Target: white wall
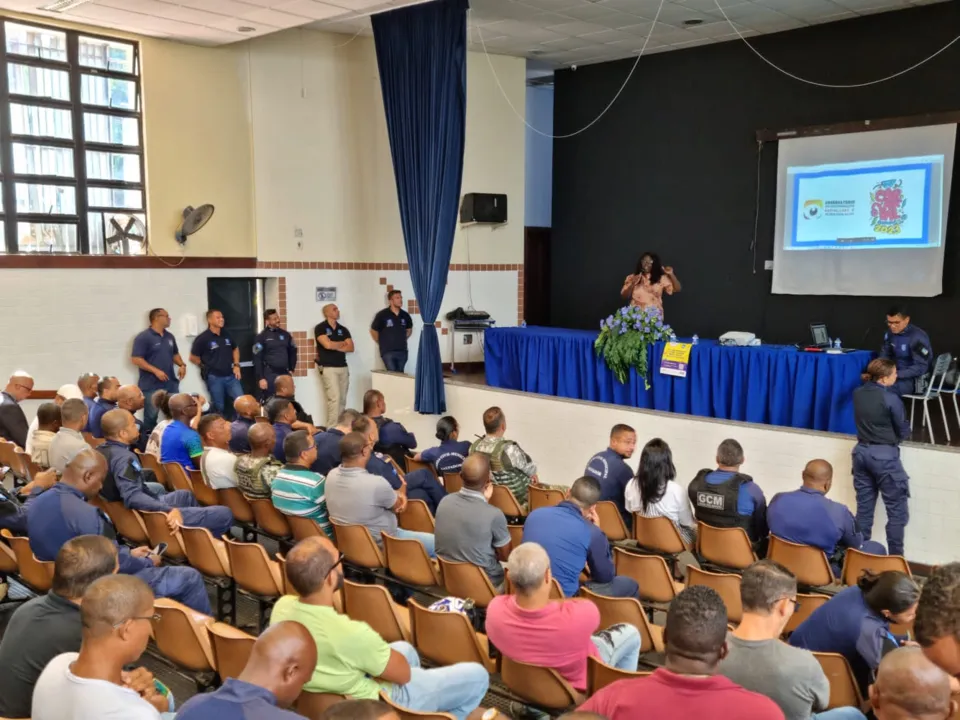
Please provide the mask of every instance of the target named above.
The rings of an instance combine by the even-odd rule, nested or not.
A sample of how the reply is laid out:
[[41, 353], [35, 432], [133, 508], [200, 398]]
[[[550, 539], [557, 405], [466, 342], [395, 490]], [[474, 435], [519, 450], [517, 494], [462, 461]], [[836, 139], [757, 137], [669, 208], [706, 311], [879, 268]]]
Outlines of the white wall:
[[[630, 463], [635, 470], [643, 443], [656, 436], [670, 443], [680, 482], [689, 482], [701, 468], [715, 467], [715, 449], [724, 438], [733, 437], [743, 445], [746, 460], [742, 470], [753, 477], [769, 500], [777, 493], [800, 487], [802, 469], [810, 459], [824, 458], [834, 466], [834, 480], [830, 497], [856, 510], [850, 459], [855, 440], [849, 436], [793, 430], [576, 401], [446, 381], [447, 413], [459, 419], [463, 440], [482, 433], [482, 412], [496, 404], [507, 414], [507, 437], [518, 441], [537, 463], [542, 481], [552, 484], [570, 484], [581, 475], [590, 456], [608, 446], [609, 429], [616, 423], [627, 423], [638, 431], [638, 449]], [[903, 447], [902, 460], [911, 480], [910, 521], [906, 530], [905, 548], [909, 560], [936, 565], [955, 560], [960, 537], [960, 525], [956, 521], [960, 508], [960, 488], [955, 480], [960, 474], [960, 450], [910, 443]], [[373, 384], [385, 394], [388, 415], [415, 433], [423, 448], [432, 446], [437, 416], [419, 415], [413, 411], [414, 380], [389, 373], [374, 373]], [[873, 538], [884, 543], [885, 515], [882, 502], [878, 502]]]
[[526, 90], [526, 122], [538, 131], [526, 127], [525, 167], [526, 201], [525, 225], [533, 227], [552, 227], [553, 151], [553, 138], [554, 96], [554, 86], [529, 86]]

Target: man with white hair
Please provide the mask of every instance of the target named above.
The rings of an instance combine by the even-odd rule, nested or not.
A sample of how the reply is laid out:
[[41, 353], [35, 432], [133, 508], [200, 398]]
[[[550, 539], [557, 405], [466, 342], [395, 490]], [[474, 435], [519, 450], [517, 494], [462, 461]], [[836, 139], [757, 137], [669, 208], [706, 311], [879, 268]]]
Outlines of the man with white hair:
[[18, 370], [13, 373], [4, 389], [0, 395], [0, 437], [14, 443], [19, 447], [25, 449], [29, 425], [22, 409], [19, 404], [31, 395], [34, 385], [34, 380], [28, 373], [22, 370]]
[[[84, 396], [79, 386], [75, 384], [65, 384], [60, 387], [54, 399], [54, 403], [58, 406], [62, 406], [65, 401], [69, 399], [83, 399]], [[39, 427], [39, 421], [36, 415], [30, 425], [28, 430], [25, 449], [27, 453], [32, 455], [34, 453], [33, 438]]]
[[641, 645], [639, 630], [630, 624], [619, 623], [599, 632], [600, 614], [596, 605], [590, 600], [578, 598], [551, 600], [551, 561], [545, 549], [537, 543], [528, 542], [520, 545], [511, 552], [507, 567], [507, 574], [515, 590], [515, 595], [499, 595], [492, 600], [487, 610], [486, 628], [489, 639], [504, 655], [516, 661], [553, 668], [577, 690], [585, 691], [587, 686], [587, 656], [593, 656], [619, 669], [636, 671]]

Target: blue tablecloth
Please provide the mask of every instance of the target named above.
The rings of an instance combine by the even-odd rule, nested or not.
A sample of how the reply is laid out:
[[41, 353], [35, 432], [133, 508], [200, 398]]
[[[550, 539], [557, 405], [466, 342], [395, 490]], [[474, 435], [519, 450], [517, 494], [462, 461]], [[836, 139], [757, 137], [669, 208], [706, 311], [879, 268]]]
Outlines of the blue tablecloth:
[[854, 434], [852, 391], [861, 384], [860, 375], [873, 354], [864, 350], [839, 355], [801, 352], [790, 346], [726, 347], [704, 339], [692, 348], [688, 377], [679, 378], [658, 373], [664, 344], [659, 342], [651, 348], [649, 391], [635, 371], [625, 384], [620, 384], [593, 348], [597, 332], [539, 327], [488, 329], [485, 334], [486, 382], [492, 386], [556, 396], [718, 418]]

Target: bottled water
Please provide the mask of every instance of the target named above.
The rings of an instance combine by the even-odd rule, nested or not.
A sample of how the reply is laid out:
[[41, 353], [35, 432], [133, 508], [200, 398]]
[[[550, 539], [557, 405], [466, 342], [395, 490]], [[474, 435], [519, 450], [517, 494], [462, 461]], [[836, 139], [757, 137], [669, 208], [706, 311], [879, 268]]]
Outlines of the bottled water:
[[697, 345], [699, 341], [699, 336], [695, 333], [692, 338], [692, 343], [693, 345]]
[[834, 342], [834, 348], [838, 350], [842, 348], [841, 341], [838, 337]]

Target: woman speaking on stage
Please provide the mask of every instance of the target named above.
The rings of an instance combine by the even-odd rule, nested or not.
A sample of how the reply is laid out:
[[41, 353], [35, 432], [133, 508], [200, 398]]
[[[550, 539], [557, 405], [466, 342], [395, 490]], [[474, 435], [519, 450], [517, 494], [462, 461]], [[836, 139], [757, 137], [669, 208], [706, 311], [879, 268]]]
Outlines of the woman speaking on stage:
[[664, 293], [670, 295], [681, 290], [681, 285], [672, 268], [663, 266], [657, 254], [650, 252], [646, 252], [641, 256], [635, 273], [626, 277], [621, 292], [622, 297], [630, 300], [630, 305], [642, 308], [655, 307], [663, 317], [663, 306], [662, 297]]

